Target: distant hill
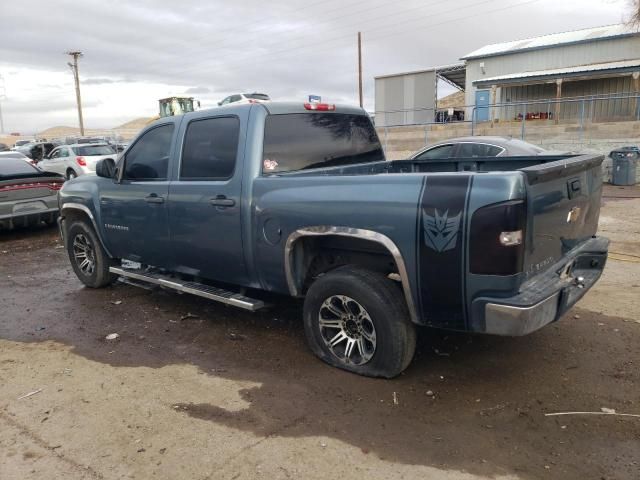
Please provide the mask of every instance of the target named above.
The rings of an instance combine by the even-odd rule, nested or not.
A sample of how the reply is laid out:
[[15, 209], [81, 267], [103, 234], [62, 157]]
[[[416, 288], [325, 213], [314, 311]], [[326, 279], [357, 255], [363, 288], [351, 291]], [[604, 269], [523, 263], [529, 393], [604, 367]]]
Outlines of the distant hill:
[[150, 122], [158, 118], [159, 117], [141, 117], [136, 119], [135, 119], [125, 123], [119, 126], [114, 127], [113, 130], [139, 130], [146, 126]]
[[[158, 117], [141, 117], [115, 127], [104, 129], [85, 129], [85, 135], [90, 136], [94, 135], [97, 136], [105, 135], [116, 132], [127, 139], [134, 137], [137, 133], [149, 123]], [[55, 126], [44, 130], [38, 133], [36, 137], [41, 138], [51, 139], [69, 136], [74, 136], [80, 134], [79, 128], [66, 126]]]
[[54, 126], [56, 127], [51, 127], [38, 133], [37, 137], [51, 138], [62, 137], [66, 136], [79, 135], [79, 128], [70, 127], [66, 126]]
[[437, 105], [438, 109], [445, 109], [453, 107], [461, 107], [465, 106], [465, 91], [459, 91], [437, 100]]

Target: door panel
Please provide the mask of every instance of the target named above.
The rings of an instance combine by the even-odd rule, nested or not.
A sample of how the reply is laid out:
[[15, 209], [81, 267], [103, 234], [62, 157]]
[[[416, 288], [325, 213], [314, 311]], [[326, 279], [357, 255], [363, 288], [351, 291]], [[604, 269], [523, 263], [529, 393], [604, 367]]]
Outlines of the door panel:
[[174, 140], [174, 123], [168, 123], [153, 128], [144, 133], [128, 151], [119, 168], [123, 170], [120, 183], [108, 180], [101, 184], [100, 195], [101, 214], [107, 245], [115, 257], [128, 259], [155, 266], [170, 267], [171, 261], [168, 224], [167, 201], [169, 188], [168, 173], [168, 166]]
[[178, 180], [171, 183], [169, 194], [169, 220], [172, 246], [177, 271], [204, 278], [238, 284], [245, 284], [247, 280], [247, 271], [243, 253], [241, 223], [242, 198], [241, 193], [242, 165], [238, 146], [242, 144], [240, 132], [241, 119], [235, 116], [193, 119], [187, 126]]
[[476, 121], [489, 121], [489, 114], [490, 92], [489, 90], [476, 90]]

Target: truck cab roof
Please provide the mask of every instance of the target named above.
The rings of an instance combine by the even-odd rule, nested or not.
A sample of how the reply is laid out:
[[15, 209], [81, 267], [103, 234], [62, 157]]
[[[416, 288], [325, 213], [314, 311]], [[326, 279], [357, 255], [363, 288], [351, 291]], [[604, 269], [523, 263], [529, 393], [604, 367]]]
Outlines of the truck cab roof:
[[[264, 108], [270, 114], [274, 114], [315, 113], [319, 111], [307, 108], [305, 102], [286, 102], [281, 101], [277, 102], [250, 104], [237, 104], [239, 105], [230, 104], [223, 107], [217, 107], [195, 111], [184, 114], [185, 119], [199, 118], [211, 114], [223, 113], [227, 115], [246, 111], [252, 108]], [[367, 115], [365, 110], [357, 106], [342, 104], [331, 104], [332, 110], [322, 110], [323, 113], [337, 113], [348, 114]], [[165, 117], [155, 121], [151, 125], [161, 124], [171, 117]]]

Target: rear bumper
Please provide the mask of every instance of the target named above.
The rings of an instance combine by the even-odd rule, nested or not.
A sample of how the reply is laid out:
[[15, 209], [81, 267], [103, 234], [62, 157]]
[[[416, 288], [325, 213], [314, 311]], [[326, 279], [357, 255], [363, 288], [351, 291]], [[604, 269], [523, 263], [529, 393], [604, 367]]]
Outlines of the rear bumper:
[[52, 209], [43, 210], [35, 212], [6, 215], [0, 216], [0, 229], [6, 229], [11, 230], [18, 227], [27, 227], [36, 225], [42, 222], [52, 223], [59, 214], [57, 207]]
[[[507, 298], [497, 298], [483, 297], [475, 299], [471, 305], [475, 317], [474, 330], [483, 333], [507, 336], [522, 336], [533, 332], [557, 320], [579, 300], [598, 281], [606, 263], [609, 241], [601, 236], [589, 240], [567, 254], [561, 261], [545, 272], [523, 284], [518, 295]], [[572, 272], [568, 275], [562, 274], [569, 264]]]

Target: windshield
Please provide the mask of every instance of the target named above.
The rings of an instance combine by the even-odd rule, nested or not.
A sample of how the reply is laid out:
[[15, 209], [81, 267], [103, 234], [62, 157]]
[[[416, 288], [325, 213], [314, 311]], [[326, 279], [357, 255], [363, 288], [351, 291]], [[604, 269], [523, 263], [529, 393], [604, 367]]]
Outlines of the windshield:
[[166, 99], [160, 100], [160, 116], [163, 117], [178, 115], [194, 111], [192, 98], [183, 98], [174, 97]]
[[297, 114], [271, 115], [266, 118], [263, 154], [263, 173], [270, 174], [289, 172], [315, 168], [330, 167], [384, 161], [384, 154], [375, 130], [368, 117], [364, 115], [325, 113], [303, 113]]
[[111, 155], [115, 153], [112, 147], [105, 145], [89, 145], [85, 146], [73, 147], [74, 151], [77, 155], [84, 156], [90, 156]]

